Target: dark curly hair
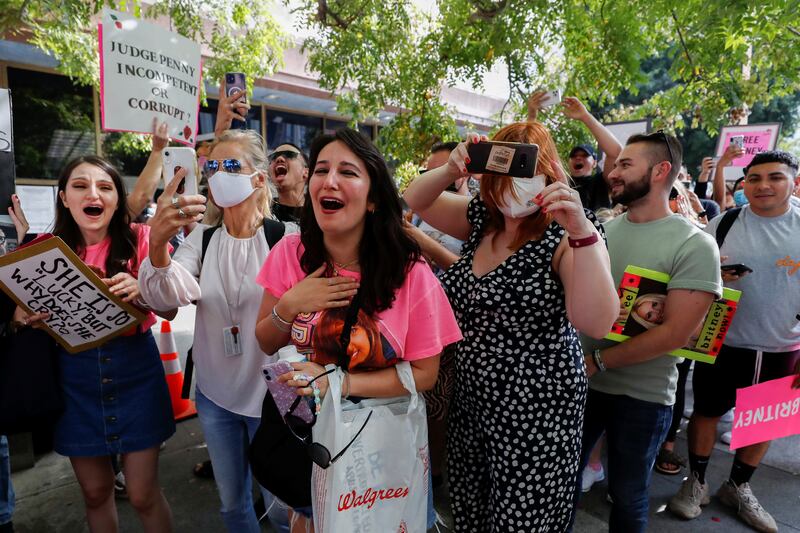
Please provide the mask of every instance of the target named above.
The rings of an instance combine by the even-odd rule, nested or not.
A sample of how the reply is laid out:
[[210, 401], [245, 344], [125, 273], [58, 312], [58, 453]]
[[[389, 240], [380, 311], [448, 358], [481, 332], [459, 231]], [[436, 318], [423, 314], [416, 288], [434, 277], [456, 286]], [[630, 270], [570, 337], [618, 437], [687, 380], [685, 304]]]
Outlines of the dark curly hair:
[[[105, 276], [110, 277], [121, 272], [128, 272], [128, 261], [135, 257], [137, 249], [137, 238], [130, 225], [131, 221], [126, 202], [127, 195], [121, 176], [115, 167], [105, 159], [92, 155], [86, 155], [72, 160], [64, 167], [60, 175], [57, 188], [59, 193], [66, 190], [67, 183], [73, 171], [80, 165], [86, 163], [98, 168], [110, 176], [114, 184], [118, 197], [117, 205], [108, 227], [108, 234], [110, 238], [110, 247], [105, 266]], [[59, 237], [83, 259], [86, 244], [79, 228], [69, 210], [62, 202], [59, 195], [56, 204], [56, 215], [53, 234]]]
[[[421, 252], [415, 240], [407, 234], [403, 226], [402, 210], [397, 190], [382, 155], [371, 141], [354, 129], [342, 128], [332, 134], [319, 136], [313, 141], [310, 154], [309, 168], [312, 174], [321, 150], [331, 142], [341, 141], [362, 161], [368, 172], [370, 179], [368, 198], [375, 206], [374, 212], [366, 215], [364, 232], [359, 249], [359, 262], [361, 269], [361, 279], [359, 293], [361, 307], [369, 316], [390, 308], [395, 300], [395, 293], [403, 284], [408, 272], [415, 262], [420, 260]], [[323, 241], [323, 233], [316, 220], [310, 196], [310, 187], [307, 187], [301, 218], [301, 241], [305, 250], [300, 258], [301, 267], [307, 275], [326, 263], [330, 274], [333, 269]]]
[[782, 163], [792, 169], [794, 175], [796, 175], [800, 166], [796, 157], [785, 151], [774, 150], [770, 151], [761, 152], [755, 155], [749, 164], [744, 170], [745, 176], [749, 172], [750, 168], [757, 165], [769, 163]]

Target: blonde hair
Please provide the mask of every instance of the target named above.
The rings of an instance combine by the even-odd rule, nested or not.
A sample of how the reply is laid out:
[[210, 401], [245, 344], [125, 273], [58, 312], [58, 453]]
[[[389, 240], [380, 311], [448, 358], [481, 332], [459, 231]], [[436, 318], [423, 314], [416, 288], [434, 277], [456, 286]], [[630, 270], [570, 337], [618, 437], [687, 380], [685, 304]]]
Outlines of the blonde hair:
[[[253, 130], [227, 130], [215, 138], [210, 147], [209, 154], [220, 144], [227, 143], [235, 143], [241, 148], [248, 163], [254, 168], [266, 176], [268, 167], [268, 162], [266, 152], [266, 144], [262, 136]], [[259, 211], [263, 217], [272, 218], [271, 208], [272, 194], [265, 177], [265, 186], [254, 193], [258, 196], [257, 204]], [[222, 220], [223, 210], [209, 201], [203, 223], [214, 226], [219, 225]]]
[[630, 315], [634, 320], [646, 329], [650, 329], [660, 324], [649, 321], [638, 314], [638, 310], [643, 304], [651, 302], [657, 302], [663, 304], [666, 299], [666, 295], [657, 293], [647, 293], [637, 298], [632, 307]]

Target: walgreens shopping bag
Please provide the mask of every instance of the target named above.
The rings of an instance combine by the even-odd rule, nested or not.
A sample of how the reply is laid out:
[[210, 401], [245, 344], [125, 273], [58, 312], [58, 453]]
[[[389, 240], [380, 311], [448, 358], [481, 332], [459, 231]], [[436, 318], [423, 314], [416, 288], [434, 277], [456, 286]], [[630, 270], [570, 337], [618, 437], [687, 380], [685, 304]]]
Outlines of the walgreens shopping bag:
[[417, 394], [410, 365], [404, 361], [395, 366], [401, 382], [409, 392], [409, 396], [387, 399], [366, 399], [357, 404], [341, 399], [342, 372], [338, 370], [328, 376], [330, 386], [313, 429], [314, 441], [323, 444], [334, 457], [352, 441], [346, 452], [326, 470], [314, 465], [312, 476], [314, 523], [316, 533], [368, 532], [381, 533], [404, 532], [425, 533], [428, 498], [429, 455], [425, 404], [423, 398]]

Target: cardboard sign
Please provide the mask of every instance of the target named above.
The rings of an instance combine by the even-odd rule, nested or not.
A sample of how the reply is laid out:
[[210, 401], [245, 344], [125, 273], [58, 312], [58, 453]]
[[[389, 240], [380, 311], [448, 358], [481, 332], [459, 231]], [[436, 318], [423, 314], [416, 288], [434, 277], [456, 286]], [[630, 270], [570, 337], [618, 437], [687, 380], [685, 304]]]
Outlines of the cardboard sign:
[[789, 376], [737, 390], [736, 406], [730, 446], [731, 450], [754, 444], [788, 436], [800, 434], [800, 389], [793, 389], [792, 386], [795, 376]]
[[56, 203], [58, 199], [56, 186], [32, 185], [19, 185], [16, 191], [30, 227], [28, 233], [37, 234], [45, 233], [52, 230], [54, 224], [56, 212]]
[[169, 135], [173, 140], [191, 146], [195, 145], [198, 126], [201, 74], [201, 48], [199, 44], [161, 27], [133, 17], [125, 13], [104, 9], [102, 23], [99, 27], [102, 125], [104, 131], [128, 131], [151, 134], [153, 116], [169, 124]]
[[772, 150], [776, 148], [781, 127], [781, 123], [766, 123], [738, 126], [724, 126], [720, 133], [715, 154], [717, 158], [721, 157], [730, 144], [731, 138], [737, 136], [744, 136], [744, 146], [745, 154], [741, 157], [733, 160], [730, 166], [726, 167], [724, 171], [726, 180], [735, 180], [743, 176], [742, 169], [746, 167], [757, 153]]
[[97, 275], [58, 237], [50, 236], [0, 258], [0, 288], [29, 313], [47, 311], [51, 315], [45, 322], [47, 332], [70, 353], [76, 353], [100, 345], [141, 322], [145, 317], [140, 311], [113, 295]]
[[[625, 270], [619, 289], [620, 301], [620, 315], [605, 339], [622, 342], [660, 324], [663, 319], [663, 309], [667, 294], [670, 276], [664, 273], [630, 265]], [[700, 327], [691, 337], [689, 343], [685, 346], [668, 353], [673, 356], [682, 357], [713, 364], [721, 348], [729, 326], [735, 314], [742, 292], [733, 289], [723, 288], [723, 296], [713, 302]]]

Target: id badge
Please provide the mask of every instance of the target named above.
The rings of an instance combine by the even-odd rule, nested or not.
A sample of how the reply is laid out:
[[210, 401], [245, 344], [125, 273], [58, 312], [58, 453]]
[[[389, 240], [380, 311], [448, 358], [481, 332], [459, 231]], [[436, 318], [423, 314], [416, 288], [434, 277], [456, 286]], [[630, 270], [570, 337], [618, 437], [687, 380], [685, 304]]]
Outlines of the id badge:
[[241, 328], [237, 325], [226, 328], [223, 328], [223, 335], [225, 355], [229, 357], [242, 355], [243, 351], [241, 341]]

